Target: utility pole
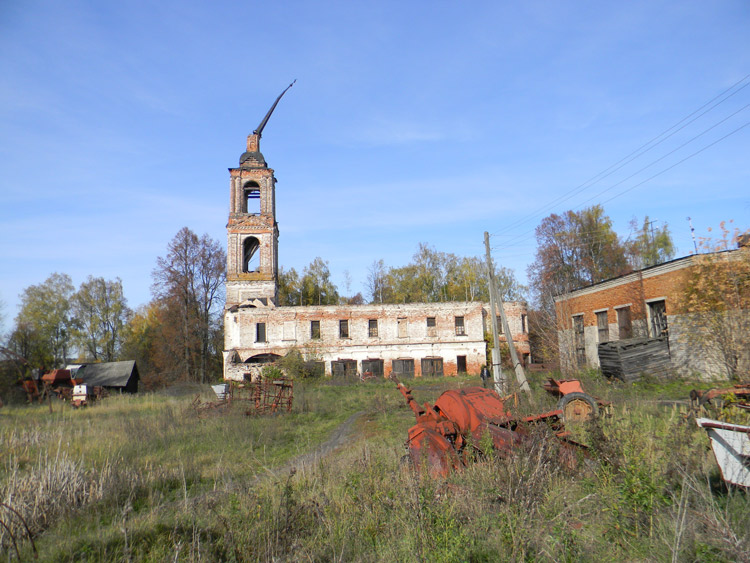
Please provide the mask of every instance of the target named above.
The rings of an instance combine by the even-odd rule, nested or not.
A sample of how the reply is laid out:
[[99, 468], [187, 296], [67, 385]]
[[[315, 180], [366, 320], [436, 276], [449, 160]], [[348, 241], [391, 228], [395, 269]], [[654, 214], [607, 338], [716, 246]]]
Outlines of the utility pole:
[[646, 264], [646, 266], [651, 266], [655, 265], [658, 259], [651, 259], [654, 258], [653, 254], [655, 254], [655, 240], [653, 224], [657, 221], [653, 220], [647, 223], [647, 233], [646, 231], [647, 238], [650, 232], [650, 240], [648, 244], [648, 250], [647, 255], [649, 258], [649, 263]]
[[504, 332], [509, 349], [510, 356], [513, 364], [516, 376], [520, 389], [525, 392], [530, 393], [530, 388], [526, 379], [524, 368], [519, 360], [514, 344], [514, 341], [507, 320], [504, 309], [504, 305], [501, 294], [496, 290], [500, 314]]
[[489, 233], [485, 232], [484, 237], [486, 252], [486, 260], [488, 272], [488, 285], [490, 297], [491, 315], [493, 338], [493, 348], [491, 351], [493, 376], [495, 391], [501, 396], [505, 394], [505, 384], [501, 368], [499, 340], [497, 323], [496, 306], [496, 297], [495, 299], [496, 288], [494, 276], [494, 268], [490, 252], [489, 237]]
[[693, 228], [691, 217], [687, 217], [687, 218], [691, 232], [692, 239], [694, 244], [695, 252], [696, 256], [698, 253], [697, 244], [696, 240], [694, 226]]

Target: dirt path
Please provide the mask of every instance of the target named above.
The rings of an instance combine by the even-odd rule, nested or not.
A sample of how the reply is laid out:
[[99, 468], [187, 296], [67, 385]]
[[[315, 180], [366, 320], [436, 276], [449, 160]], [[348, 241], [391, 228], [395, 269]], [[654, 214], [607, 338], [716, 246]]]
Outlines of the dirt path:
[[279, 468], [273, 469], [266, 468], [266, 473], [257, 475], [252, 482], [256, 483], [265, 477], [270, 476], [277, 478], [286, 477], [293, 469], [296, 470], [302, 467], [312, 465], [338, 448], [346, 444], [349, 440], [355, 423], [359, 418], [365, 414], [365, 411], [361, 411], [352, 415], [334, 430], [330, 438], [321, 444], [312, 451], [298, 456], [294, 458]]

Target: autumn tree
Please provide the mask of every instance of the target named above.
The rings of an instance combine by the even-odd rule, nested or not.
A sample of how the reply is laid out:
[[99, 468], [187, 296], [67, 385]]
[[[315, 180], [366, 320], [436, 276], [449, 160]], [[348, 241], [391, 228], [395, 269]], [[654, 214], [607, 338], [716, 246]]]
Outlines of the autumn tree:
[[625, 250], [613, 228], [611, 219], [606, 215], [599, 204], [580, 211], [568, 211], [561, 215], [553, 214], [545, 218], [536, 229], [537, 250], [534, 262], [529, 266], [528, 273], [534, 295], [541, 306], [549, 310], [554, 310], [553, 297], [572, 290], [624, 274], [630, 269], [627, 260]]
[[71, 310], [73, 315], [74, 339], [79, 348], [90, 360], [110, 362], [117, 358], [122, 339], [122, 333], [129, 311], [123, 292], [122, 281], [118, 278], [111, 280], [89, 276], [72, 297], [71, 302]]
[[[366, 287], [371, 296], [371, 302], [395, 303], [466, 301], [489, 301], [489, 289], [486, 262], [479, 257], [460, 257], [454, 254], [439, 251], [421, 242], [409, 265], [387, 268], [382, 260], [374, 262], [370, 267]], [[506, 301], [523, 300], [526, 288], [518, 282], [512, 270], [496, 266], [495, 272], [500, 292]]]
[[300, 276], [294, 268], [287, 270], [279, 266], [277, 281], [277, 305], [282, 306], [299, 306], [301, 303], [301, 283]]
[[301, 299], [301, 303], [305, 305], [333, 305], [338, 303], [339, 297], [337, 289], [331, 280], [331, 275], [328, 266], [328, 262], [317, 256], [303, 271], [303, 275], [300, 281]]
[[682, 299], [677, 308], [681, 314], [679, 330], [685, 340], [685, 344], [692, 353], [704, 357], [707, 366], [718, 366], [722, 375], [735, 380], [746, 378], [750, 372], [750, 292], [750, 246], [742, 246], [731, 252], [724, 252], [735, 247], [743, 236], [737, 228], [732, 232], [722, 222], [720, 239], [706, 238], [701, 241], [701, 252], [694, 259], [694, 263], [682, 292]]
[[216, 331], [220, 330], [226, 256], [221, 244], [206, 235], [199, 237], [186, 227], [181, 229], [167, 247], [167, 256], [157, 258], [157, 266], [152, 273], [153, 281], [152, 290], [155, 297], [159, 302], [162, 319], [162, 344], [173, 353], [171, 367], [162, 364], [162, 369], [169, 369], [173, 377], [193, 378], [202, 383], [208, 379], [210, 369], [215, 372], [220, 350], [214, 349]]
[[389, 297], [387, 293], [388, 287], [387, 270], [384, 261], [381, 259], [373, 262], [368, 269], [368, 273], [365, 285], [366, 290], [370, 296], [371, 303], [380, 303], [389, 302]]
[[675, 247], [667, 224], [663, 223], [661, 227], [655, 227], [647, 214], [641, 226], [634, 217], [630, 222], [631, 232], [631, 238], [625, 244], [627, 255], [631, 266], [637, 270], [663, 263], [673, 259], [675, 254]]
[[570, 291], [627, 273], [630, 269], [623, 244], [613, 229], [611, 220], [599, 204], [579, 211], [567, 211], [561, 215], [553, 214], [545, 218], [536, 229], [537, 250], [534, 262], [527, 268], [535, 306], [534, 324], [530, 326], [530, 336], [542, 346], [537, 351], [547, 359], [554, 361], [559, 357], [556, 315], [554, 297]]
[[41, 284], [29, 286], [22, 292], [20, 310], [15, 320], [15, 327], [10, 336], [8, 345], [12, 351], [25, 359], [29, 366], [42, 369], [64, 366], [71, 348], [72, 326], [70, 300], [75, 290], [70, 277], [65, 274], [54, 273]]

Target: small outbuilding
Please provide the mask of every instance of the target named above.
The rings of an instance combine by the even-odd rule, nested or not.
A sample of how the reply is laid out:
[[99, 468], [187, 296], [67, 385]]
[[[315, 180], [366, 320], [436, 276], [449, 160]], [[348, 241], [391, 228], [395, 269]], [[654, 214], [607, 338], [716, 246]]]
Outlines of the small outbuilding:
[[103, 363], [87, 364], [82, 365], [78, 370], [76, 374], [76, 379], [82, 379], [86, 385], [91, 387], [100, 386], [112, 391], [116, 391], [128, 393], [137, 393], [138, 389], [138, 382], [140, 378], [135, 360], [125, 361]]

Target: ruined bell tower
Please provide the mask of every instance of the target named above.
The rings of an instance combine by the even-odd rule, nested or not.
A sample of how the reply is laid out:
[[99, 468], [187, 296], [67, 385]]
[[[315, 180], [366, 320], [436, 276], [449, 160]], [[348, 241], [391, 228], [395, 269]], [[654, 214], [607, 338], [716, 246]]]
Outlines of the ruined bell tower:
[[276, 302], [278, 266], [278, 230], [275, 207], [275, 182], [274, 171], [268, 167], [260, 150], [260, 141], [263, 129], [280, 99], [294, 83], [291, 83], [278, 97], [256, 130], [248, 136], [246, 150], [240, 157], [238, 168], [229, 168], [230, 178], [230, 207], [227, 228], [228, 243], [227, 254], [226, 307], [241, 305], [274, 306]]

